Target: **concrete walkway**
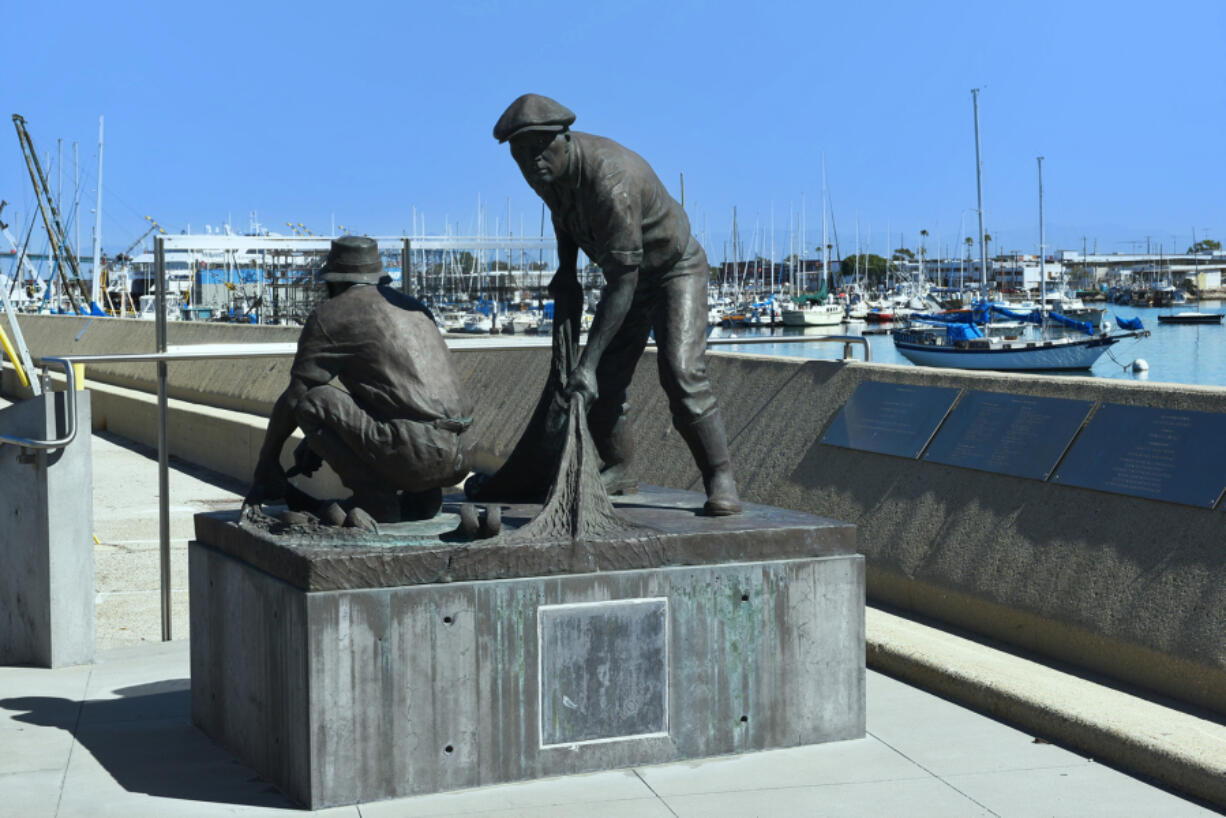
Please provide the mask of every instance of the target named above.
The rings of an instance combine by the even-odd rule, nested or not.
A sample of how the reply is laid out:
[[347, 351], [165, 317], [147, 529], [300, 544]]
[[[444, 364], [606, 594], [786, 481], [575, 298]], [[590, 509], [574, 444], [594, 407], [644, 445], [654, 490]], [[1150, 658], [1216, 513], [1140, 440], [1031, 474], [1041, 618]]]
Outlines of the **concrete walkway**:
[[[186, 545], [194, 511], [237, 505], [242, 487], [204, 471], [173, 463], [171, 490], [176, 642], [158, 643], [156, 460], [151, 452], [108, 436], [93, 436], [99, 659], [95, 665], [60, 669], [0, 668], [0, 816], [82, 816], [271, 815], [294, 809], [274, 787], [214, 745], [190, 724], [186, 596]], [[1099, 763], [871, 670], [868, 674], [868, 737], [857, 741], [493, 787], [322, 811], [319, 815], [372, 816], [482, 815], [487, 816], [746, 816], [833, 815], [1172, 816], [1212, 814], [1208, 809]]]

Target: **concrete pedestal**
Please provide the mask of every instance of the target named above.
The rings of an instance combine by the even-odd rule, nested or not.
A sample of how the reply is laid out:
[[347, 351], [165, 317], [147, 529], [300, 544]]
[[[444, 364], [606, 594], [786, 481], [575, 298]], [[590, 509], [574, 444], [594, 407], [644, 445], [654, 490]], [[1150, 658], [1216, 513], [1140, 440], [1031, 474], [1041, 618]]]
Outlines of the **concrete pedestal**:
[[[89, 393], [80, 391], [75, 395], [77, 438], [65, 448], [51, 450], [25, 450], [8, 443], [0, 448], [0, 665], [21, 664], [54, 667], [92, 662], [95, 644], [95, 605]], [[0, 410], [0, 429], [10, 435], [42, 440], [59, 438], [66, 430], [64, 393], [52, 393], [21, 401]]]
[[[694, 516], [703, 498], [686, 492], [648, 490], [619, 505], [627, 519], [654, 527], [659, 534], [633, 540], [505, 548], [496, 540], [467, 544], [442, 542], [434, 535], [391, 525], [373, 543], [355, 538], [288, 544], [279, 537], [238, 528], [232, 514], [200, 514], [190, 557], [193, 722], [301, 803], [314, 808], [548, 776], [860, 737], [864, 734], [864, 572], [850, 524], [753, 505], [741, 517], [713, 519]], [[503, 519], [512, 528], [531, 516], [532, 507], [508, 506]], [[445, 531], [455, 520], [445, 517], [431, 524]]]

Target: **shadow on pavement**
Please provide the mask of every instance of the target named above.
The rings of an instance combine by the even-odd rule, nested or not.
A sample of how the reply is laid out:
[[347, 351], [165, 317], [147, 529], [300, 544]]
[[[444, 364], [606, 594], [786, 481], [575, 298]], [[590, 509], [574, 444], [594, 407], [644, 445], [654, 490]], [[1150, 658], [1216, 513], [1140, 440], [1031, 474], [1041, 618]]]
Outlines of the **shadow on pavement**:
[[[187, 475], [218, 488], [241, 496], [245, 494], [249, 486], [247, 481], [237, 479], [185, 460], [176, 455], [169, 455], [169, 468]], [[93, 431], [94, 436], [107, 442], [153, 461], [155, 465], [158, 458], [157, 448], [119, 436], [106, 430]]]
[[[13, 719], [29, 724], [68, 730], [125, 791], [166, 798], [300, 810], [271, 784], [214, 744], [207, 736], [190, 723], [190, 679], [176, 679], [116, 689], [114, 699], [88, 699], [82, 702], [56, 697], [25, 696], [0, 700], [0, 708], [21, 713]], [[82, 704], [80, 717], [75, 724], [64, 721], [64, 712]], [[69, 801], [74, 778], [73, 763], [65, 780], [65, 802]]]

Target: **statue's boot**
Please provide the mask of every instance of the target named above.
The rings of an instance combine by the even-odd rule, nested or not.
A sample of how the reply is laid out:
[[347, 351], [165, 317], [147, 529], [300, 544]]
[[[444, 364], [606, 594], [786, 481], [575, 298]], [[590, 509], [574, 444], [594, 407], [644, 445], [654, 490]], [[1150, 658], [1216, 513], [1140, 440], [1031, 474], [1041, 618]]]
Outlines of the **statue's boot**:
[[405, 491], [400, 495], [400, 520], [405, 521], [429, 520], [436, 516], [441, 509], [443, 502], [443, 492], [441, 488], [435, 488], [416, 493]]
[[600, 475], [607, 494], [611, 496], [637, 493], [638, 483], [632, 468], [634, 452], [633, 433], [627, 413], [628, 406], [622, 405], [616, 418], [609, 424], [597, 414], [598, 408], [593, 410], [593, 415], [589, 417], [589, 429], [598, 454], [603, 463]]
[[343, 504], [349, 511], [359, 508], [365, 512], [377, 523], [395, 523], [401, 521], [401, 499], [395, 491], [389, 491], [381, 487], [377, 488], [363, 486], [354, 489], [354, 495]]
[[740, 513], [742, 509], [732, 472], [726, 434], [719, 409], [714, 409], [698, 419], [682, 426], [678, 430], [688, 446], [701, 473], [707, 498], [702, 511], [708, 516], [727, 516]]
[[284, 497], [287, 507], [291, 510], [297, 512], [305, 512], [316, 513], [322, 502], [308, 493], [287, 482]]
[[[314, 413], [303, 411], [298, 414], [298, 421], [308, 444], [335, 472], [345, 486], [351, 489], [354, 495], [341, 504], [346, 513], [360, 507], [375, 523], [395, 523], [401, 520], [401, 501], [396, 489], [381, 479], [373, 472], [369, 463], [355, 452], [336, 431], [322, 424]], [[345, 525], [351, 525], [353, 521], [347, 520]]]

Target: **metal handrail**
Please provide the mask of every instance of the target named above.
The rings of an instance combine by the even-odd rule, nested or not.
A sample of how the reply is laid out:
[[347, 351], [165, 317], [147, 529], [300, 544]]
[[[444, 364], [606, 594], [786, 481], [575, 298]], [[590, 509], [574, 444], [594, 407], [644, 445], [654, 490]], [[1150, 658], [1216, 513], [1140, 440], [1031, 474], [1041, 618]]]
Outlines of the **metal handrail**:
[[169, 517], [169, 457], [168, 406], [166, 384], [166, 366], [167, 362], [236, 358], [282, 357], [294, 355], [293, 346], [284, 344], [249, 345], [243, 349], [197, 351], [183, 348], [166, 352], [82, 355], [76, 356], [44, 356], [39, 360], [45, 371], [48, 362], [64, 367], [66, 381], [65, 414], [66, 431], [62, 437], [50, 440], [35, 440], [0, 434], [0, 444], [9, 443], [33, 449], [52, 449], [67, 446], [75, 439], [77, 432], [75, 363], [157, 363], [159, 372], [158, 433], [159, 505], [159, 553], [162, 641], [171, 640], [170, 538]]
[[[162, 640], [171, 640], [170, 607], [169, 461], [168, 398], [166, 364], [173, 362], [294, 356], [296, 343], [266, 343], [264, 344], [204, 345], [170, 348], [163, 352], [102, 354], [63, 356], [43, 356], [39, 361], [45, 372], [47, 363], [60, 365], [64, 370], [66, 379], [65, 433], [59, 438], [48, 440], [35, 440], [0, 434], [0, 445], [8, 443], [32, 449], [52, 449], [67, 446], [76, 438], [76, 380], [74, 364], [113, 363], [158, 363], [159, 546]], [[863, 336], [824, 336], [723, 338], [707, 339], [708, 345], [755, 344], [778, 342], [828, 342], [844, 344], [844, 360], [851, 358], [851, 345], [857, 343], [864, 347], [865, 361], [871, 361], [871, 348]], [[491, 348], [506, 350], [545, 348], [552, 343], [546, 339], [494, 345], [476, 343], [482, 339], [447, 339], [449, 347], [458, 349]]]
[[815, 335], [813, 336], [752, 336], [741, 338], [707, 338], [707, 346], [716, 345], [788, 343], [832, 342], [844, 344], [844, 360], [850, 359], [850, 344], [860, 344], [864, 351], [864, 359], [867, 363], [872, 361], [871, 348], [865, 336], [839, 335]]
[[[49, 440], [28, 439], [12, 435], [0, 434], [0, 445], [7, 443], [31, 449], [53, 449], [65, 447], [74, 440], [77, 432], [75, 406], [76, 380], [73, 364], [165, 362], [268, 357], [288, 357], [294, 354], [294, 345], [278, 344], [260, 344], [227, 349], [211, 348], [199, 351], [181, 347], [164, 353], [127, 353], [62, 356], [44, 356], [38, 359], [45, 372], [47, 363], [57, 364], [64, 369], [66, 380], [66, 431], [61, 437]], [[259, 346], [268, 346], [267, 350], [258, 349]]]
[[7, 443], [30, 449], [45, 450], [61, 448], [67, 446], [75, 439], [77, 431], [76, 424], [75, 373], [69, 358], [46, 356], [40, 361], [60, 364], [65, 369], [67, 392], [65, 399], [65, 432], [61, 437], [48, 440], [29, 439], [13, 435], [0, 434], [0, 445]]

